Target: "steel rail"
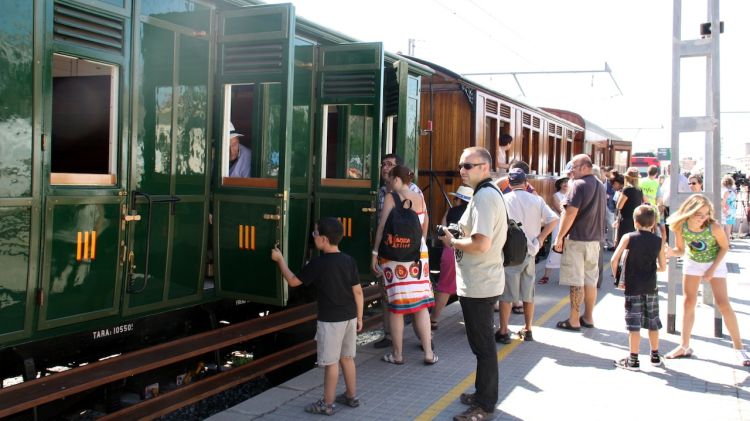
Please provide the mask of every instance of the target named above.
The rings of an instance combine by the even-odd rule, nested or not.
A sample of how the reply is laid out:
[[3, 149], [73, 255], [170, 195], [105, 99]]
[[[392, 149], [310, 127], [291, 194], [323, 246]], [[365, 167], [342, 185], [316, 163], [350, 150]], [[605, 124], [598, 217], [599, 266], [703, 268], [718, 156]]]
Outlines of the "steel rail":
[[[143, 401], [97, 419], [102, 421], [122, 419], [135, 420], [150, 420], [170, 413], [178, 409], [222, 392], [230, 388], [249, 381], [262, 375], [317, 353], [315, 340], [309, 340], [304, 342], [231, 370], [223, 372], [162, 394], [154, 398]], [[382, 321], [382, 314], [365, 319], [365, 329], [373, 327]]]
[[[161, 344], [52, 375], [28, 381], [6, 388], [0, 389], [0, 418], [32, 408], [118, 380], [224, 348], [316, 319], [316, 303], [309, 303], [266, 316]], [[382, 290], [378, 285], [364, 288], [365, 303], [380, 299]]]

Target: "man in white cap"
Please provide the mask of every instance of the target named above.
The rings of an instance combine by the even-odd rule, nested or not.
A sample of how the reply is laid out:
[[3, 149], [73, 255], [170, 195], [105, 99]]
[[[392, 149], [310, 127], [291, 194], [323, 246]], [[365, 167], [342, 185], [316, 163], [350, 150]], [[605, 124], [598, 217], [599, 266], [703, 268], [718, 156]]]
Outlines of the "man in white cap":
[[251, 165], [251, 150], [240, 143], [240, 138], [244, 136], [236, 131], [232, 123], [229, 123], [229, 172], [228, 177], [250, 177]]

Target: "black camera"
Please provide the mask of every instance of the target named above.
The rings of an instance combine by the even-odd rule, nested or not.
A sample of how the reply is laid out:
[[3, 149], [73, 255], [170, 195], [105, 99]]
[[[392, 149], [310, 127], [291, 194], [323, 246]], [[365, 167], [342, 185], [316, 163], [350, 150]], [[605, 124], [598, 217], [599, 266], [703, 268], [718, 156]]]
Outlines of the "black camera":
[[445, 230], [450, 232], [454, 238], [461, 238], [461, 231], [458, 225], [454, 223], [452, 223], [447, 226], [437, 225], [436, 230], [436, 234], [439, 238], [445, 235]]

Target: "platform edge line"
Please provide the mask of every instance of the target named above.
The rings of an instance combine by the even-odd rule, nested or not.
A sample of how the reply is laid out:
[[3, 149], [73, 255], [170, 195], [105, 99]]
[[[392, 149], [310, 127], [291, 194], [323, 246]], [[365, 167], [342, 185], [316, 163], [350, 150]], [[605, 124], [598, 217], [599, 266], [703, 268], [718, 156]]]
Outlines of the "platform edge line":
[[[475, 370], [435, 402], [422, 413], [415, 418], [415, 420], [426, 421], [434, 419], [446, 408], [453, 402], [458, 399], [461, 393], [472, 385], [475, 379], [476, 371]], [[569, 296], [566, 296], [557, 303], [534, 323], [534, 326], [541, 326], [559, 312], [563, 307], [569, 303]], [[497, 352], [498, 358], [498, 363], [510, 354], [522, 341], [513, 341], [512, 343], [505, 346]]]

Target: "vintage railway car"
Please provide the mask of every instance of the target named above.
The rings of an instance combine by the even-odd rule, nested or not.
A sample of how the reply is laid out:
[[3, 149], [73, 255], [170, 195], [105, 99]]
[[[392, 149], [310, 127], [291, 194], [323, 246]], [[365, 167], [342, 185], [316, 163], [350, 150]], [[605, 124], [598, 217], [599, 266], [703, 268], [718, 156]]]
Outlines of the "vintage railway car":
[[[375, 192], [379, 185], [379, 160], [382, 153], [397, 152], [415, 167], [419, 140], [420, 79], [433, 71], [408, 59], [383, 52], [381, 43], [362, 43], [296, 16], [293, 5], [259, 5], [252, 1], [156, 0], [0, 0], [0, 213], [0, 358], [4, 363], [0, 374], [34, 376], [37, 370], [75, 355], [78, 361], [127, 350], [125, 336], [136, 342], [159, 337], [159, 329], [173, 331], [191, 314], [217, 311], [217, 303], [251, 302], [256, 306], [242, 311], [247, 317], [286, 306], [290, 296], [270, 256], [270, 249], [278, 243], [294, 270], [308, 257], [312, 221], [321, 216], [338, 216], [346, 228], [341, 248], [358, 259], [364, 283], [368, 281]], [[245, 174], [229, 173], [236, 148], [229, 136], [230, 128], [241, 134], [239, 149], [250, 152], [249, 169]], [[205, 277], [211, 260], [213, 276]], [[116, 349], [104, 345], [118, 340]]]
[[[456, 168], [457, 160], [464, 147], [481, 146], [487, 148], [493, 156], [493, 175], [500, 176], [507, 171], [502, 165], [516, 159], [529, 163], [531, 172], [530, 182], [548, 201], [554, 193], [554, 181], [564, 168], [565, 163], [574, 155], [583, 152], [583, 139], [576, 134], [583, 131], [582, 127], [545, 111], [528, 105], [483, 86], [439, 65], [411, 57], [415, 60], [433, 69], [435, 74], [422, 77], [422, 121], [431, 121], [431, 128], [420, 152], [419, 161], [421, 178], [419, 185], [427, 190], [431, 221], [438, 224], [448, 205], [447, 192], [455, 191], [461, 184], [461, 179]], [[504, 134], [512, 136], [514, 140], [506, 151], [500, 148], [499, 137]]]
[[572, 122], [583, 128], [583, 132], [577, 132], [576, 136], [581, 137], [584, 145], [584, 152], [592, 157], [593, 162], [601, 167], [608, 166], [612, 167], [621, 173], [624, 173], [629, 165], [632, 149], [632, 142], [623, 139], [617, 135], [583, 118], [581, 115], [571, 111], [542, 107], [542, 109], [550, 113]]

